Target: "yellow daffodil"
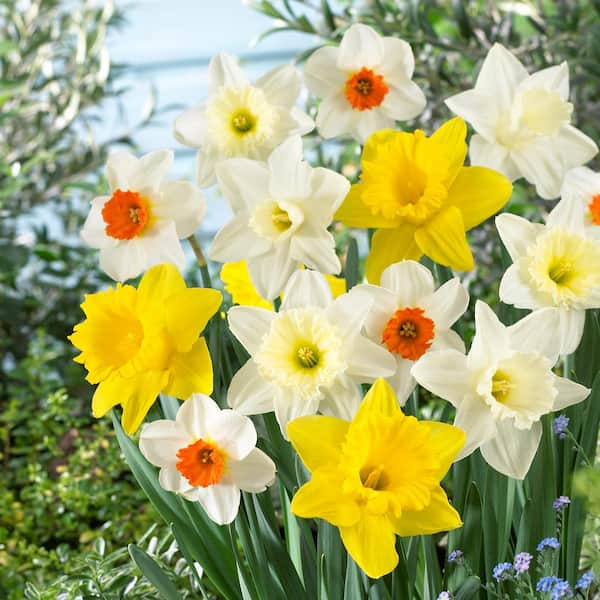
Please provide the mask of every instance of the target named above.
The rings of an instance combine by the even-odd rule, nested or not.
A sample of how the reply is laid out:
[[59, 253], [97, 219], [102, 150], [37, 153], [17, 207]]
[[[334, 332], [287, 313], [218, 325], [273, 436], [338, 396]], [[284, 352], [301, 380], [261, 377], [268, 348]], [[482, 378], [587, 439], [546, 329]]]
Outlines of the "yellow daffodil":
[[[237, 262], [225, 263], [221, 270], [221, 278], [224, 284], [225, 290], [232, 296], [232, 301], [236, 304], [247, 306], [253, 306], [269, 310], [273, 310], [273, 303], [266, 300], [259, 295], [251, 280], [246, 260], [242, 260]], [[334, 299], [346, 292], [346, 283], [345, 279], [331, 275], [324, 275], [330, 287]]]
[[382, 271], [391, 264], [404, 259], [418, 260], [424, 253], [439, 264], [463, 271], [473, 269], [474, 263], [465, 233], [494, 214], [507, 202], [512, 190], [511, 182], [498, 172], [485, 167], [463, 167], [467, 149], [465, 141], [466, 125], [462, 119], [454, 118], [443, 125], [428, 138], [421, 130], [410, 133], [387, 129], [376, 132], [367, 139], [363, 152], [361, 182], [353, 186], [344, 203], [336, 214], [336, 218], [351, 227], [376, 228], [366, 266], [367, 278], [372, 283], [378, 284]]
[[98, 385], [92, 400], [92, 409], [95, 417], [101, 417], [118, 403], [123, 406], [122, 425], [129, 435], [136, 431], [160, 392], [184, 399], [195, 393], [211, 394], [213, 386], [212, 364], [205, 339], [199, 336], [210, 318], [217, 310], [223, 300], [219, 291], [201, 288], [187, 288], [181, 274], [173, 265], [163, 264], [151, 268], [143, 277], [138, 288], [120, 284], [113, 288], [86, 296], [81, 306], [87, 319], [74, 327], [74, 332], [68, 339], [82, 352], [74, 360], [83, 364], [88, 371], [87, 380]]
[[392, 389], [384, 380], [378, 379], [367, 394], [352, 422], [328, 416], [309, 416], [298, 418], [287, 425], [287, 433], [298, 454], [312, 475], [311, 480], [300, 488], [294, 497], [291, 506], [293, 514], [307, 518], [321, 518], [338, 527], [346, 550], [369, 577], [376, 578], [391, 572], [399, 562], [395, 547], [395, 535], [405, 536], [424, 535], [460, 527], [462, 522], [457, 512], [450, 505], [440, 482], [465, 441], [465, 432], [451, 425], [430, 421], [421, 421], [403, 414]]

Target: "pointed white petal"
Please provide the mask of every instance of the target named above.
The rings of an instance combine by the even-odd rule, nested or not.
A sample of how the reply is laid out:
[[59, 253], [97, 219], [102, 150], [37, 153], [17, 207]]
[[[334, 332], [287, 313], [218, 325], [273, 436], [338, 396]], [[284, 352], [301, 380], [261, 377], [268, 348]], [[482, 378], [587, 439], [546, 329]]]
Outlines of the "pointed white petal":
[[239, 509], [240, 497], [240, 489], [233, 483], [218, 483], [220, 484], [197, 488], [197, 499], [211, 519], [216, 523], [220, 525], [224, 525], [232, 522], [237, 515]]
[[396, 362], [391, 354], [385, 349], [376, 343], [361, 336], [357, 336], [354, 341], [350, 352], [348, 356], [348, 364], [346, 373], [356, 381], [361, 383], [371, 382], [380, 377], [389, 377], [393, 375], [396, 370]]
[[289, 130], [289, 135], [298, 135], [303, 136], [310, 132], [315, 128], [315, 124], [312, 118], [295, 106], [288, 110], [291, 118], [295, 123], [295, 127]]
[[460, 451], [456, 459], [459, 460], [469, 455], [484, 443], [492, 438], [496, 432], [496, 425], [488, 406], [480, 396], [473, 394], [467, 394], [457, 409], [454, 425], [464, 431], [467, 436], [465, 445]]
[[382, 38], [371, 27], [361, 24], [354, 24], [347, 30], [342, 39], [339, 50], [338, 61], [338, 67], [344, 70], [351, 71], [355, 71], [359, 70], [363, 67], [373, 67], [378, 65], [382, 62], [384, 55], [384, 48]]
[[207, 132], [206, 131], [206, 109], [205, 105], [198, 105], [186, 110], [175, 119], [174, 126], [174, 136], [177, 141], [183, 145], [192, 147], [199, 148], [205, 144]]
[[209, 249], [208, 254], [210, 259], [216, 261], [224, 263], [247, 259], [251, 259], [262, 254], [272, 251], [272, 242], [257, 235], [249, 226], [249, 216], [246, 211], [236, 214], [230, 222], [224, 225], [222, 229], [217, 232]]
[[276, 318], [276, 314], [272, 311], [260, 308], [247, 306], [232, 306], [228, 312], [228, 322], [231, 331], [248, 351], [250, 355], [254, 355], [258, 350], [262, 341], [263, 336], [269, 331], [272, 321]]
[[569, 94], [569, 71], [567, 62], [565, 61], [559, 65], [548, 67], [530, 75], [519, 84], [518, 88], [518, 92], [522, 92], [529, 89], [538, 89], [540, 88], [556, 92], [561, 96], [562, 100], [567, 101]]
[[308, 164], [302, 160], [302, 139], [298, 136], [291, 136], [271, 153], [268, 159], [269, 175], [269, 184], [268, 188], [270, 197], [279, 200], [298, 200], [309, 196], [311, 190], [310, 186], [312, 170]]
[[187, 432], [191, 440], [202, 438], [210, 437], [210, 422], [216, 418], [220, 411], [218, 405], [209, 397], [203, 394], [195, 393], [182, 403], [177, 413], [175, 421], [182, 428]]
[[415, 261], [409, 260], [404, 260], [391, 265], [384, 270], [381, 277], [381, 286], [395, 293], [397, 300], [399, 306], [405, 306], [410, 307], [419, 306], [419, 300], [434, 293], [434, 282], [432, 274], [426, 267]]
[[162, 150], [149, 153], [143, 156], [138, 162], [136, 168], [131, 174], [129, 182], [132, 189], [136, 191], [149, 190], [158, 190], [160, 184], [162, 180], [166, 175], [172, 164], [174, 159], [174, 155], [172, 151]]
[[381, 342], [383, 331], [388, 321], [394, 314], [398, 307], [398, 305], [395, 293], [386, 288], [369, 284], [361, 284], [352, 288], [349, 294], [361, 297], [358, 301], [361, 304], [371, 306], [364, 323], [365, 334], [371, 339], [377, 342]]
[[537, 352], [549, 359], [553, 366], [559, 358], [561, 341], [557, 334], [560, 324], [560, 310], [552, 307], [537, 309], [506, 329], [509, 335], [511, 348], [520, 352]]
[[251, 420], [246, 416], [240, 414], [232, 410], [225, 409], [221, 411], [211, 419], [208, 424], [210, 428], [210, 437], [214, 440], [218, 447], [224, 450], [228, 458], [230, 457], [236, 461], [244, 459], [256, 445], [257, 437], [256, 430]]
[[551, 227], [559, 227], [570, 231], [579, 235], [585, 236], [585, 218], [589, 201], [586, 203], [571, 195], [561, 199], [548, 215], [546, 221], [547, 225]]
[[337, 297], [327, 309], [327, 314], [329, 321], [335, 325], [338, 329], [342, 338], [347, 339], [349, 344], [359, 334], [369, 313], [371, 305], [371, 299], [363, 295], [349, 293], [345, 293]]
[[260, 296], [267, 300], [272, 300], [281, 294], [293, 273], [298, 269], [299, 263], [290, 256], [290, 244], [285, 242], [281, 242], [274, 246], [272, 250], [251, 259], [248, 263], [248, 267], [251, 280]]
[[275, 415], [281, 430], [283, 437], [287, 440], [286, 426], [291, 421], [299, 417], [309, 415], [315, 414], [319, 408], [320, 396], [316, 395], [310, 398], [304, 398], [296, 394], [290, 390], [278, 390], [273, 399]]
[[457, 332], [451, 329], [445, 329], [437, 330], [436, 328], [434, 339], [428, 351], [433, 351], [449, 349], [453, 349], [463, 353], [466, 351], [464, 341]]
[[598, 146], [590, 137], [571, 125], [566, 125], [561, 128], [558, 133], [556, 143], [557, 147], [561, 149], [561, 156], [564, 161], [564, 171], [577, 166], [583, 165], [592, 159], [598, 152]]
[[177, 461], [177, 452], [191, 443], [192, 440], [187, 431], [174, 420], [157, 420], [143, 425], [142, 428], [139, 441], [139, 448], [144, 457], [155, 466], [163, 467], [169, 465], [174, 466]]
[[311, 184], [311, 190], [309, 196], [303, 200], [306, 207], [305, 218], [316, 225], [323, 227], [328, 227], [333, 220], [333, 215], [343, 202], [350, 189], [350, 182], [343, 176], [331, 170], [321, 167], [312, 169]]
[[140, 243], [144, 246], [147, 261], [146, 268], [163, 263], [169, 263], [175, 265], [181, 272], [185, 267], [185, 256], [178, 237], [174, 221], [169, 221], [156, 226], [139, 238]]
[[294, 273], [290, 278], [283, 293], [283, 301], [281, 307], [281, 311], [308, 306], [325, 308], [331, 305], [333, 301], [332, 293], [329, 285], [323, 275], [315, 271], [305, 270], [301, 270]]
[[600, 193], [600, 173], [596, 173], [587, 167], [575, 167], [567, 172], [564, 178], [560, 196], [564, 199], [576, 198], [581, 200], [587, 205], [593, 196]]
[[195, 233], [203, 219], [206, 212], [206, 203], [202, 192], [194, 185], [186, 181], [166, 181], [161, 183], [159, 195], [153, 199], [152, 207], [155, 214], [160, 219], [174, 221], [178, 238], [183, 239]]
[[320, 98], [328, 97], [333, 91], [343, 88], [346, 78], [344, 71], [337, 68], [337, 62], [339, 51], [339, 47], [325, 46], [318, 49], [310, 56], [305, 65], [304, 70], [304, 79], [306, 86], [311, 93]]
[[552, 409], [554, 411], [562, 410], [568, 407], [581, 402], [587, 398], [592, 390], [571, 380], [553, 375], [554, 386], [558, 393], [554, 401]]
[[276, 469], [274, 462], [262, 451], [255, 447], [242, 461], [229, 461], [228, 468], [235, 485], [245, 492], [258, 493], [263, 491], [274, 481]]
[[400, 406], [404, 406], [406, 402], [416, 386], [416, 381], [411, 374], [411, 370], [415, 362], [397, 355], [395, 358], [397, 367], [395, 372], [392, 376], [385, 378], [394, 390]]
[[503, 213], [495, 218], [495, 222], [499, 235], [511, 258], [514, 262], [521, 256], [525, 254], [530, 246], [534, 243], [538, 235], [545, 231], [544, 225], [531, 222], [519, 216], [507, 213]]
[[435, 322], [436, 336], [438, 329], [445, 330], [452, 326], [464, 313], [468, 307], [469, 299], [469, 294], [458, 278], [455, 277], [442, 285], [432, 294], [420, 300], [418, 304], [425, 312], [425, 314]]
[[219, 162], [215, 169], [220, 191], [236, 213], [246, 209], [251, 209], [255, 206], [269, 197], [269, 170], [264, 163], [244, 158], [233, 158]]
[[274, 393], [273, 386], [262, 378], [253, 359], [249, 359], [234, 376], [227, 391], [227, 402], [230, 407], [245, 415], [262, 414], [273, 410], [273, 397]]
[[275, 67], [256, 81], [256, 86], [262, 89], [270, 103], [279, 105], [289, 109], [296, 101], [301, 89], [301, 76], [297, 69], [288, 64]]
[[304, 225], [294, 236], [291, 240], [290, 251], [294, 260], [304, 264], [309, 267], [322, 273], [333, 274], [339, 274], [341, 270], [341, 264], [335, 252], [335, 241], [332, 235], [325, 229], [321, 229], [314, 226]]
[[509, 351], [509, 337], [507, 329], [499, 320], [497, 316], [487, 304], [478, 300], [475, 307], [475, 320], [476, 332], [469, 352], [467, 361], [470, 369], [475, 370], [486, 368], [490, 365], [495, 363], [499, 359], [504, 357]]
[[216, 183], [215, 168], [217, 161], [217, 157], [215, 153], [207, 148], [203, 148], [198, 151], [196, 159], [196, 177], [198, 185], [202, 188], [210, 187]]
[[470, 139], [469, 154], [471, 165], [476, 166], [484, 166], [495, 170], [506, 176], [509, 180], [514, 181], [523, 176], [520, 169], [511, 156], [508, 149], [504, 146], [494, 142], [489, 142], [481, 135], [474, 134]]
[[[492, 98], [487, 94], [471, 89], [452, 96], [444, 101], [452, 112], [471, 124], [480, 135], [471, 137], [470, 155], [472, 164], [488, 166], [488, 161], [496, 165], [501, 164], [508, 154], [507, 150], [496, 144], [490, 144], [495, 138], [495, 130], [498, 116], [496, 107]], [[476, 136], [484, 144], [472, 148]]]
[[504, 303], [513, 305], [518, 308], [531, 309], [535, 309], [541, 307], [541, 302], [537, 299], [533, 290], [529, 286], [527, 282], [523, 279], [519, 265], [511, 265], [505, 272], [500, 283], [499, 294], [500, 298]]
[[107, 160], [106, 167], [106, 175], [111, 192], [117, 189], [125, 191], [131, 188], [130, 179], [137, 168], [139, 160], [134, 155], [127, 151], [118, 151], [110, 154]]
[[209, 88], [209, 94], [214, 94], [220, 87], [240, 87], [247, 85], [248, 81], [243, 71], [239, 65], [238, 59], [234, 56], [222, 52], [212, 58], [209, 64], [208, 70]]
[[323, 396], [319, 407], [320, 413], [348, 421], [352, 420], [362, 400], [362, 397], [359, 386], [348, 375], [340, 375], [331, 386], [322, 389]]
[[558, 329], [555, 333], [559, 341], [561, 355], [567, 355], [573, 353], [580, 344], [583, 333], [585, 322], [585, 310], [567, 309], [559, 309], [560, 323]]

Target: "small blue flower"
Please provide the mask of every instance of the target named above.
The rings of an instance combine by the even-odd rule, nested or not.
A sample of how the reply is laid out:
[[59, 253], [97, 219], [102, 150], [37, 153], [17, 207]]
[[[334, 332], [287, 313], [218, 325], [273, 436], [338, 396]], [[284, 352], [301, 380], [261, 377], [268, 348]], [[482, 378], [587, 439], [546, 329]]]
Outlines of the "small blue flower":
[[579, 590], [587, 590], [591, 585], [595, 579], [595, 577], [592, 571], [588, 571], [581, 575], [575, 586], [575, 588]]
[[443, 591], [438, 595], [437, 600], [452, 600], [453, 598], [452, 594], [450, 592], [446, 591]]
[[492, 574], [494, 578], [498, 581], [505, 579], [509, 576], [512, 569], [512, 564], [508, 562], [498, 563], [493, 569], [493, 573]]
[[555, 582], [551, 592], [551, 600], [558, 600], [562, 598], [573, 598], [573, 593], [569, 584], [567, 581], [558, 578], [556, 582]]
[[513, 565], [516, 572], [520, 574], [524, 573], [529, 569], [532, 558], [532, 555], [526, 552], [521, 552], [515, 556]]
[[559, 581], [556, 576], [545, 576], [538, 581], [536, 585], [536, 590], [540, 592], [550, 592], [557, 581]]
[[552, 537], [550, 538], [545, 538], [539, 543], [537, 547], [537, 551], [540, 552], [547, 548], [553, 549], [553, 550], [557, 549], [561, 546], [559, 542], [556, 538]]
[[561, 439], [565, 439], [567, 436], [565, 432], [568, 427], [570, 419], [563, 414], [562, 414], [554, 419], [553, 426], [553, 430], [555, 434]]
[[563, 509], [571, 503], [570, 497], [566, 496], [559, 496], [553, 503], [553, 508], [556, 512]]
[[461, 563], [464, 557], [463, 552], [459, 549], [458, 549], [451, 551], [448, 557], [448, 563], [455, 563], [453, 562]]

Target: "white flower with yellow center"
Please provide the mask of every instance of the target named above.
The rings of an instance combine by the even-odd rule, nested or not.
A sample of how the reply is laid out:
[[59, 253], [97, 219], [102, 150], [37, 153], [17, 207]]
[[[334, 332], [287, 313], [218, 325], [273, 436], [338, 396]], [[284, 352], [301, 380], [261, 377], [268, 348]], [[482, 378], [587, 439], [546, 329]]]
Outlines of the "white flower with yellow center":
[[589, 389], [567, 379], [556, 376], [551, 370], [559, 355], [559, 340], [555, 334], [559, 320], [558, 313], [552, 309], [541, 309], [530, 314], [510, 327], [504, 327], [487, 304], [477, 300], [475, 311], [476, 333], [467, 356], [453, 349], [426, 353], [413, 367], [412, 372], [418, 383], [433, 393], [447, 400], [456, 407], [455, 425], [467, 433], [467, 443], [459, 455], [459, 460], [479, 448], [484, 459], [496, 470], [513, 478], [522, 479], [526, 476], [538, 448], [542, 433], [541, 417], [551, 412], [560, 410], [584, 400], [590, 393]]
[[574, 352], [582, 338], [586, 309], [600, 307], [600, 243], [587, 237], [575, 203], [560, 204], [549, 214], [546, 225], [532, 223], [518, 216], [506, 213], [497, 217], [496, 224], [501, 238], [513, 262], [501, 280], [499, 294], [502, 301], [520, 308], [535, 310], [544, 307], [554, 307], [559, 316], [559, 325], [554, 333], [560, 341], [560, 353], [565, 355]]
[[321, 137], [328, 138], [350, 134], [363, 144], [369, 135], [380, 129], [393, 128], [396, 120], [406, 120], [414, 118], [423, 111], [426, 101], [422, 90], [411, 80], [414, 69], [414, 57], [410, 45], [405, 41], [392, 37], [381, 37], [371, 27], [361, 24], [354, 24], [345, 33], [339, 47], [325, 46], [315, 51], [307, 61], [304, 71], [305, 81], [310, 92], [321, 99], [317, 119], [317, 126]]
[[308, 116], [294, 106], [301, 89], [301, 77], [297, 70], [290, 65], [280, 66], [268, 72], [254, 84], [250, 84], [235, 57], [222, 53], [212, 59], [208, 68], [209, 94], [205, 103], [187, 110], [176, 119], [174, 129], [175, 138], [183, 144], [198, 149], [197, 164], [197, 177], [201, 187], [207, 187], [215, 183], [215, 165], [223, 159], [234, 157], [243, 157], [258, 160], [265, 160], [273, 149], [292, 135], [303, 135], [313, 129], [314, 123]]
[[536, 186], [537, 193], [543, 198], [550, 199], [558, 197], [564, 175], [569, 169], [587, 163], [599, 150], [594, 141], [571, 125], [573, 107], [569, 100], [569, 75], [567, 62], [547, 68], [530, 75], [517, 58], [497, 42], [489, 51], [483, 63], [474, 88], [448, 98], [445, 103], [455, 113], [470, 123], [478, 134], [472, 136], [469, 150], [472, 165], [486, 166], [501, 172], [513, 181], [522, 177]]
[[246, 259], [251, 279], [258, 292], [264, 299], [271, 300], [279, 295], [291, 275], [302, 264], [324, 273], [339, 273], [341, 266], [335, 251], [335, 240], [327, 229], [349, 190], [350, 184], [343, 176], [324, 168], [312, 168], [302, 160], [302, 140], [295, 135], [273, 151], [266, 163], [244, 159], [230, 159], [217, 166], [217, 175], [221, 191], [231, 206], [234, 216], [216, 235], [209, 250], [210, 259], [225, 263]]
[[228, 313], [230, 329], [250, 354], [251, 358], [234, 376], [228, 391], [227, 401], [230, 406], [243, 414], [258, 414], [274, 411], [284, 437], [287, 423], [297, 417], [313, 414], [318, 411], [350, 421], [362, 400], [358, 384], [371, 382], [380, 377], [389, 377], [395, 370], [395, 361], [385, 350], [360, 334], [370, 304], [360, 295], [344, 294], [333, 300], [330, 288], [324, 275], [313, 271], [304, 270], [294, 273], [284, 291], [281, 309], [278, 313], [256, 307], [238, 306], [231, 308]]
[[162, 181], [173, 162], [173, 153], [169, 151], [155, 151], [138, 159], [127, 151], [110, 154], [106, 166], [106, 173], [111, 195], [95, 198], [81, 232], [81, 237], [89, 245], [100, 250], [100, 268], [116, 281], [124, 281], [138, 276], [144, 271], [157, 264], [170, 262], [183, 271], [185, 260], [180, 241], [194, 233], [203, 219], [206, 209], [205, 200], [200, 190], [187, 181]]
[[387, 379], [394, 389], [399, 401], [403, 406], [416, 384], [410, 372], [416, 361], [429, 351], [451, 348], [464, 352], [465, 348], [462, 339], [451, 327], [467, 308], [469, 299], [468, 293], [457, 278], [448, 281], [435, 290], [433, 275], [427, 268], [415, 261], [405, 260], [390, 266], [383, 271], [380, 286], [361, 284], [351, 290], [350, 295], [361, 294], [371, 307], [363, 328], [368, 337], [390, 353], [396, 363], [396, 372]]

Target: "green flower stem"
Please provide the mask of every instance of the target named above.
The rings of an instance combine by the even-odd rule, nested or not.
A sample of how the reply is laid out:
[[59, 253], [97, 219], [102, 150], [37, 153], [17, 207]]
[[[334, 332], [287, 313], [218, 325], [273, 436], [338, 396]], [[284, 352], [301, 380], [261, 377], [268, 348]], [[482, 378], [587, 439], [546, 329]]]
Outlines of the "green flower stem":
[[204, 287], [211, 288], [213, 287], [205, 256], [200, 245], [198, 241], [194, 235], [187, 238], [197, 259], [197, 262], [200, 268], [203, 285]]

